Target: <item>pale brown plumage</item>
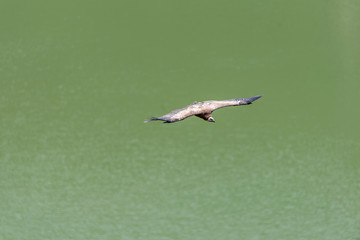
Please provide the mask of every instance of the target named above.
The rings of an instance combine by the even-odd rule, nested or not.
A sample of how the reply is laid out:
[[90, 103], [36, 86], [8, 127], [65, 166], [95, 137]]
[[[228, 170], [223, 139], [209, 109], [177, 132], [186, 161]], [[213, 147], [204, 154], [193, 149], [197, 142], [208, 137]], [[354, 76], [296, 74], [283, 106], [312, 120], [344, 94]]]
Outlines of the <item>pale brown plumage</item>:
[[194, 115], [205, 120], [209, 122], [216, 122], [212, 116], [212, 112], [217, 109], [229, 106], [247, 105], [258, 99], [264, 95], [260, 95], [255, 97], [245, 98], [238, 98], [226, 100], [218, 101], [213, 100], [200, 102], [196, 102], [186, 107], [179, 109], [173, 111], [163, 116], [156, 118], [152, 118], [144, 122], [146, 123], [151, 121], [160, 120], [165, 122], [163, 123], [171, 123], [183, 120], [189, 117]]

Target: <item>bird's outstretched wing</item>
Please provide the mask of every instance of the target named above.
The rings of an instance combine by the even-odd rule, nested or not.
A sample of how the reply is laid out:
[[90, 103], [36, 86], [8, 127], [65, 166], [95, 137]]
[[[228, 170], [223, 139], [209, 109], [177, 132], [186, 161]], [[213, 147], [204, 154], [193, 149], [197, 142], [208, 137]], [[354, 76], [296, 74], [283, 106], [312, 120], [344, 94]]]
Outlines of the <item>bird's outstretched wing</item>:
[[194, 102], [194, 103], [183, 108], [174, 110], [167, 114], [163, 116], [146, 120], [145, 123], [152, 121], [159, 120], [164, 121], [164, 123], [171, 123], [179, 121], [184, 120], [184, 119], [197, 114], [201, 114], [203, 110], [200, 107], [198, 102]]
[[258, 96], [247, 98], [238, 98], [226, 100], [216, 101], [213, 100], [209, 101], [205, 101], [204, 103], [209, 106], [209, 110], [212, 112], [220, 108], [231, 106], [248, 105], [255, 101], [256, 100], [262, 97], [264, 95], [260, 95]]

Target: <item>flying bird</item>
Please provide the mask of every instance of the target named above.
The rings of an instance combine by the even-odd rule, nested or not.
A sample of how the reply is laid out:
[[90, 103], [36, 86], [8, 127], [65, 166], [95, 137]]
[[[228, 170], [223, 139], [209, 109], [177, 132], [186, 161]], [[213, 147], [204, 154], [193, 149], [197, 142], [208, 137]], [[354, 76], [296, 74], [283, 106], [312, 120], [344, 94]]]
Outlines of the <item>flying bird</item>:
[[180, 109], [177, 109], [163, 116], [156, 118], [152, 118], [145, 121], [145, 123], [158, 120], [162, 121], [165, 123], [172, 123], [180, 121], [185, 119], [191, 116], [195, 116], [203, 119], [209, 122], [215, 122], [215, 120], [212, 116], [212, 112], [220, 108], [231, 106], [247, 105], [258, 99], [264, 95], [260, 95], [255, 97], [245, 98], [238, 98], [226, 100], [218, 101], [214, 100], [199, 102], [195, 102], [192, 104]]

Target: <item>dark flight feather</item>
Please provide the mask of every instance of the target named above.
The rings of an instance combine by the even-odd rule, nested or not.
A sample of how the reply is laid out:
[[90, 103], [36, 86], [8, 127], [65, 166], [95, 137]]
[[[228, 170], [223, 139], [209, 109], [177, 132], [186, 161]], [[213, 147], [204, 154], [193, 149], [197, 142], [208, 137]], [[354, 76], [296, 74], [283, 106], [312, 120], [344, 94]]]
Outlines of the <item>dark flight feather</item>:
[[231, 106], [247, 105], [253, 102], [263, 96], [263, 95], [247, 98], [238, 98], [226, 100], [219, 101], [213, 100], [200, 102], [196, 102], [183, 108], [174, 110], [171, 112], [163, 116], [155, 118], [151, 118], [145, 121], [145, 123], [158, 120], [162, 121], [165, 123], [171, 123], [183, 120], [191, 116], [196, 116], [210, 122], [216, 122], [212, 116], [212, 112], [220, 108]]

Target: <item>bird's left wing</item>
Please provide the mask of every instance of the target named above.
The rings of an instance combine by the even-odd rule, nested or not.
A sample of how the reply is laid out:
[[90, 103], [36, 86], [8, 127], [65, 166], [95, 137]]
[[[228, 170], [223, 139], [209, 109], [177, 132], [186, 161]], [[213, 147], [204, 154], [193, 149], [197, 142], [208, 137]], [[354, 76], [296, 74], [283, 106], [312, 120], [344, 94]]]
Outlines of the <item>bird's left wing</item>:
[[167, 114], [163, 116], [156, 118], [152, 118], [148, 120], [144, 121], [147, 122], [156, 120], [160, 120], [165, 122], [166, 123], [171, 123], [183, 120], [191, 116], [201, 113], [201, 109], [199, 105], [199, 103], [195, 102], [194, 103], [183, 108], [174, 110]]

